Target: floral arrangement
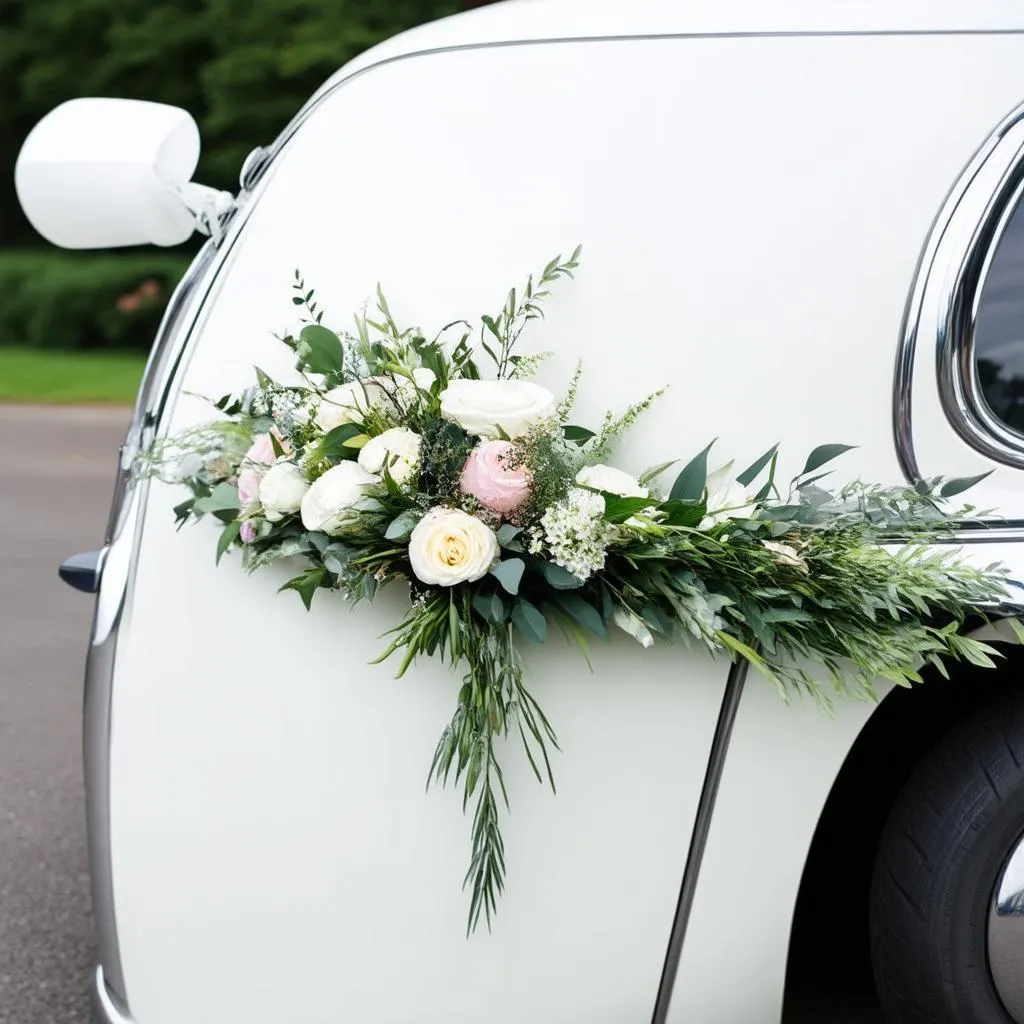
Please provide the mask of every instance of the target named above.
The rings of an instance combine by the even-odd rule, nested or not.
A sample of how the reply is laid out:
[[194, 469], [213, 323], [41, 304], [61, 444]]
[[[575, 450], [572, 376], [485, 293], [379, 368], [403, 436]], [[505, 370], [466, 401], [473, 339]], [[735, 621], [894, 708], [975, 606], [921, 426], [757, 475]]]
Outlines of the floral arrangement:
[[[517, 732], [537, 779], [554, 784], [550, 757], [557, 735], [527, 686], [517, 643], [541, 644], [556, 624], [585, 649], [617, 627], [648, 648], [657, 640], [689, 642], [753, 666], [785, 695], [795, 687], [824, 701], [822, 682], [840, 692], [871, 695], [876, 678], [909, 686], [925, 661], [945, 673], [944, 657], [990, 666], [993, 650], [962, 632], [968, 613], [1004, 595], [1001, 571], [972, 569], [950, 546], [931, 548], [927, 542], [956, 528], [972, 510], [949, 511], [947, 501], [976, 480], [933, 481], [921, 488], [886, 488], [853, 483], [831, 492], [822, 485], [826, 466], [850, 447], [831, 443], [814, 449], [784, 494], [776, 482], [776, 446], [737, 473], [732, 462], [708, 472], [709, 444], [662, 489], [656, 484], [674, 464], [656, 465], [636, 477], [606, 463], [617, 440], [658, 397], [660, 390], [589, 430], [570, 421], [582, 375], [579, 365], [562, 400], [532, 380], [546, 355], [521, 355], [516, 345], [558, 279], [574, 276], [580, 249], [567, 260], [555, 259], [477, 327], [459, 320], [432, 338], [397, 325], [379, 286], [376, 318], [356, 316], [354, 333], [330, 329], [298, 270], [293, 285], [302, 328], [280, 340], [294, 352], [300, 383], [281, 384], [256, 369], [256, 386], [216, 401], [216, 419], [162, 442], [148, 454], [149, 471], [187, 487], [191, 495], [174, 509], [179, 524], [210, 517], [221, 522], [216, 558], [235, 548], [250, 572], [288, 556], [304, 559], [304, 570], [283, 585], [309, 606], [318, 590], [337, 591], [351, 602], [370, 599], [389, 580], [407, 584], [412, 601], [378, 661], [401, 652], [400, 675], [422, 654], [465, 666], [453, 716], [441, 734], [429, 773], [434, 781], [463, 780], [464, 806], [476, 796], [468, 873], [470, 932], [483, 912], [489, 925], [506, 876], [498, 806], [507, 799], [494, 738]], [[494, 379], [483, 379], [477, 362], [483, 355], [495, 365]]]

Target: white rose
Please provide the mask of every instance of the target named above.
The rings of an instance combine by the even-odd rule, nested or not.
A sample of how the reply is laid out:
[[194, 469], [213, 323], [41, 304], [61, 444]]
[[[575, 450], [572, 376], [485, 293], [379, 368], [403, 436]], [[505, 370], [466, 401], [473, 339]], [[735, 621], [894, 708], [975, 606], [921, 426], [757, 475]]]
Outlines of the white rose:
[[699, 529], [706, 530], [729, 519], [750, 519], [757, 507], [752, 496], [743, 485], [730, 476], [735, 461], [731, 460], [725, 465], [708, 475], [706, 484], [707, 490], [707, 514], [700, 524]]
[[297, 464], [286, 461], [279, 461], [270, 467], [261, 479], [259, 486], [259, 500], [263, 507], [266, 519], [272, 522], [280, 521], [285, 515], [298, 511], [304, 497], [310, 486]]
[[602, 464], [582, 468], [575, 478], [576, 484], [624, 497], [635, 497], [646, 498], [650, 496], [649, 489], [640, 485], [636, 478], [614, 467]]
[[355, 521], [360, 511], [372, 510], [378, 507], [376, 502], [366, 496], [364, 486], [378, 482], [376, 477], [369, 473], [355, 462], [346, 461], [328, 470], [309, 487], [301, 501], [301, 519], [306, 530], [319, 531], [332, 535], [340, 534]]
[[499, 556], [499, 546], [495, 533], [478, 519], [460, 510], [437, 507], [428, 512], [412, 531], [409, 544], [409, 556], [413, 571], [419, 580], [430, 585], [448, 586], [480, 579], [488, 572]]
[[383, 405], [388, 400], [388, 396], [379, 379], [369, 378], [344, 384], [330, 390], [323, 395], [315, 414], [315, 423], [325, 433], [345, 423], [361, 423], [368, 412]]
[[531, 382], [512, 380], [494, 381], [459, 379], [450, 382], [441, 395], [441, 412], [444, 417], [455, 422], [468, 433], [483, 438], [495, 438], [500, 436], [499, 426], [510, 439], [522, 436], [535, 426], [556, 415], [555, 397], [548, 390]]
[[408, 481], [418, 463], [421, 443], [420, 435], [405, 428], [398, 427], [387, 430], [367, 442], [360, 451], [357, 462], [369, 473], [381, 474], [386, 463], [390, 475], [397, 484], [402, 485]]

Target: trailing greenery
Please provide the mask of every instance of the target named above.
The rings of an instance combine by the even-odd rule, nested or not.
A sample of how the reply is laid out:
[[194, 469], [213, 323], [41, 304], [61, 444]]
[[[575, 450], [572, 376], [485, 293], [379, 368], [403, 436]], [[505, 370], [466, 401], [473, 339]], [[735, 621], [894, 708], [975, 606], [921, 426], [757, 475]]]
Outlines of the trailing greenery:
[[188, 259], [156, 253], [112, 255], [16, 250], [0, 251], [0, 345], [63, 351], [113, 349], [148, 353], [171, 291], [188, 267]]
[[[966, 634], [967, 617], [1004, 595], [1002, 570], [972, 568], [954, 545], [934, 545], [976, 512], [949, 504], [978, 480], [932, 480], [918, 488], [882, 487], [856, 482], [828, 491], [822, 481], [850, 445], [820, 444], [788, 485], [777, 479], [778, 449], [774, 445], [737, 474], [731, 462], [709, 471], [710, 444], [681, 467], [665, 490], [654, 485], [674, 464], [654, 466], [638, 478], [602, 462], [614, 443], [657, 398], [661, 391], [606, 416], [597, 431], [569, 422], [579, 373], [563, 401], [525, 378], [539, 365], [515, 351], [525, 327], [540, 318], [550, 288], [578, 267], [580, 249], [509, 292], [499, 314], [454, 323], [435, 336], [398, 327], [380, 290], [375, 320], [357, 316], [355, 334], [338, 334], [324, 327], [314, 291], [296, 271], [292, 294], [304, 325], [286, 338], [304, 383], [280, 386], [257, 369], [255, 386], [214, 403], [220, 416], [154, 448], [139, 468], [183, 485], [188, 496], [173, 510], [179, 524], [212, 517], [221, 523], [216, 558], [238, 548], [250, 572], [290, 555], [303, 558], [307, 567], [283, 585], [309, 606], [319, 591], [336, 591], [351, 602], [370, 600], [390, 581], [407, 586], [411, 602], [378, 661], [397, 655], [401, 675], [421, 656], [438, 656], [463, 673], [452, 717], [436, 747], [429, 778], [462, 784], [464, 807], [475, 797], [467, 885], [470, 931], [484, 918], [490, 924], [506, 877], [499, 808], [508, 802], [494, 738], [517, 732], [536, 778], [554, 785], [551, 758], [557, 735], [528, 688], [517, 644], [542, 644], [555, 623], [587, 652], [617, 627], [648, 648], [658, 640], [691, 644], [715, 656], [746, 660], [785, 697], [802, 690], [827, 705], [831, 693], [872, 696], [879, 678], [903, 686], [921, 682], [920, 666], [959, 660], [990, 667], [996, 651]], [[491, 360], [497, 380], [485, 380], [476, 360]]]

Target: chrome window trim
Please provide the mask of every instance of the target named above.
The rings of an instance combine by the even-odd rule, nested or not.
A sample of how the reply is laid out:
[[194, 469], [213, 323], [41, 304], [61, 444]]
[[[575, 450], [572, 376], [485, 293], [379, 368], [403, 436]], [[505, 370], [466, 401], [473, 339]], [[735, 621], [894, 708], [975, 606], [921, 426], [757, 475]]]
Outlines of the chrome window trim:
[[912, 404], [914, 371], [920, 325], [925, 313], [933, 314], [937, 325], [935, 363], [940, 404], [953, 430], [971, 447], [995, 461], [1016, 468], [1024, 468], [1024, 438], [998, 422], [982, 396], [974, 362], [973, 332], [979, 296], [997, 243], [1024, 188], [1024, 103], [1009, 113], [972, 156], [950, 190], [932, 224], [917, 263], [900, 330], [893, 379], [892, 424], [897, 460], [906, 479], [914, 485], [924, 479], [914, 450]]

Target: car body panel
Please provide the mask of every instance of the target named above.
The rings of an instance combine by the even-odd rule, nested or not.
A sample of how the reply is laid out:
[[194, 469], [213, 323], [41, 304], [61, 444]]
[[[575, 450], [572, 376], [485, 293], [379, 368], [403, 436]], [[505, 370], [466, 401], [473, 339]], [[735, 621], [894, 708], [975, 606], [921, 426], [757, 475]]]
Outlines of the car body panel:
[[[920, 7], [840, 5], [846, 18], [787, 3], [773, 30], [751, 4], [728, 7], [748, 29], [737, 38], [624, 40], [471, 48], [474, 32], [519, 39], [508, 19], [548, 9], [552, 33], [580, 34], [580, 5], [521, 1], [427, 28], [341, 73], [291, 129], [225, 243], [221, 266], [158, 429], [178, 430], [208, 413], [187, 391], [217, 395], [243, 386], [249, 364], [288, 377], [291, 363], [270, 334], [294, 323], [288, 288], [297, 264], [338, 326], [382, 281], [396, 316], [429, 326], [498, 307], [506, 289], [555, 253], [585, 243], [578, 282], [557, 288], [546, 323], [526, 343], [556, 352], [540, 379], [560, 391], [579, 357], [586, 370], [576, 419], [586, 423], [668, 381], [673, 387], [624, 444], [616, 461], [632, 469], [696, 451], [717, 435], [716, 451], [744, 465], [779, 440], [787, 477], [818, 442], [858, 442], [842, 470], [892, 484], [900, 479], [889, 414], [892, 368], [908, 286], [934, 214], [971, 153], [1024, 93], [1023, 38], [1013, 34], [747, 38], [801, 23], [831, 31], [1009, 27], [1007, 5], [983, 5], [969, 16], [942, 4], [925, 20]], [[174, 489], [153, 482], [117, 644], [110, 736], [111, 873], [127, 1003], [139, 1024], [221, 1021], [465, 1022], [542, 1016], [546, 1022], [642, 1020], [654, 1002], [727, 666], [677, 649], [641, 650], [625, 636], [594, 648], [594, 675], [560, 639], [529, 653], [529, 680], [561, 736], [557, 797], [531, 780], [522, 754], [510, 747], [509, 884], [491, 935], [463, 936], [469, 824], [455, 792], [423, 791], [434, 744], [451, 711], [457, 681], [438, 663], [418, 663], [403, 681], [367, 664], [404, 606], [397, 591], [353, 611], [319, 597], [308, 617], [294, 596], [274, 593], [289, 573], [283, 565], [247, 579], [232, 559], [213, 569], [213, 535], [204, 525], [174, 533]], [[728, 755], [669, 1020], [778, 1021], [791, 915], [810, 839], [832, 782], [872, 705], [844, 703], [832, 722], [806, 700], [788, 709], [758, 676], [748, 681]], [[667, 4], [637, 5], [658, 15], [651, 33], [711, 31], [701, 14], [677, 28]], [[598, 3], [585, 32], [626, 33], [638, 24]], [[977, 463], [937, 444], [936, 473]], [[443, 51], [391, 61], [407, 46]]]

